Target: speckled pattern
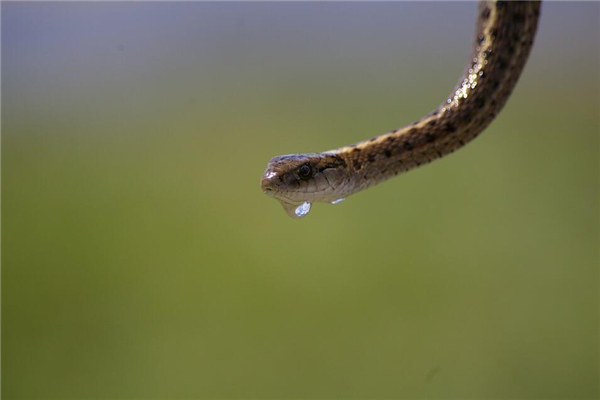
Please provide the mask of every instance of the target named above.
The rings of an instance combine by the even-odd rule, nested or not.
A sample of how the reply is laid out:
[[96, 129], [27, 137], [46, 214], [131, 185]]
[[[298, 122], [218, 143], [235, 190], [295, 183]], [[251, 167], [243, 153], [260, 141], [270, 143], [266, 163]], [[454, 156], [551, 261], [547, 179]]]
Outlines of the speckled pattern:
[[[328, 202], [340, 197], [345, 197], [387, 179], [453, 152], [473, 139], [489, 125], [507, 101], [523, 69], [533, 44], [540, 12], [541, 2], [485, 1], [479, 3], [475, 37], [472, 51], [464, 74], [451, 94], [436, 110], [412, 124], [362, 142], [323, 153], [288, 155], [273, 158], [263, 176], [262, 185], [264, 192], [275, 197], [283, 203], [296, 204], [303, 202]], [[310, 174], [298, 175], [298, 169], [303, 165], [310, 166]]]

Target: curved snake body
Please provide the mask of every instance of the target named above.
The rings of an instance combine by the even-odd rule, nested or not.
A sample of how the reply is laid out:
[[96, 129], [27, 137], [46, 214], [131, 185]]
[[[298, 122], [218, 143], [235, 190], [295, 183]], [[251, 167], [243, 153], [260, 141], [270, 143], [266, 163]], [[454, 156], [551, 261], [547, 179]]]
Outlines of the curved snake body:
[[492, 1], [479, 2], [475, 38], [471, 55], [464, 74], [447, 100], [430, 114], [409, 125], [355, 144], [320, 153], [284, 155], [272, 158], [262, 178], [261, 186], [264, 192], [280, 201], [289, 216], [296, 218], [306, 215], [312, 202], [336, 202], [354, 193], [453, 152], [473, 139], [487, 127], [506, 103], [523, 69], [533, 44], [540, 12], [540, 2]]

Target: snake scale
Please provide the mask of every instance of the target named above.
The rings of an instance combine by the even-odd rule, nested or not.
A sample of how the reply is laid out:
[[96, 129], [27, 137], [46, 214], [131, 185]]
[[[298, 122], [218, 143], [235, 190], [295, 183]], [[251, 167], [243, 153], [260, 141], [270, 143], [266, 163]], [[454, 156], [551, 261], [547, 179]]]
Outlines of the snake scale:
[[451, 94], [437, 109], [414, 123], [358, 143], [325, 152], [278, 156], [271, 159], [262, 177], [261, 186], [264, 193], [278, 200], [288, 215], [294, 218], [300, 218], [307, 214], [313, 202], [328, 202], [335, 203], [354, 193], [453, 152], [478, 136], [493, 120], [507, 101], [524, 67], [533, 44], [540, 13], [541, 2], [537, 1], [482, 1], [478, 3], [476, 30], [472, 52], [464, 74]]

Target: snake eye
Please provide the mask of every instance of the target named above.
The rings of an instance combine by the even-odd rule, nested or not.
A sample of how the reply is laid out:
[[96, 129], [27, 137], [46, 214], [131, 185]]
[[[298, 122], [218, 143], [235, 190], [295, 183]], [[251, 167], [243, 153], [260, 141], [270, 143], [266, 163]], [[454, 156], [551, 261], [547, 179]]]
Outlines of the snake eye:
[[311, 169], [309, 165], [308, 164], [304, 164], [298, 168], [298, 175], [300, 178], [305, 180], [310, 178], [311, 176]]

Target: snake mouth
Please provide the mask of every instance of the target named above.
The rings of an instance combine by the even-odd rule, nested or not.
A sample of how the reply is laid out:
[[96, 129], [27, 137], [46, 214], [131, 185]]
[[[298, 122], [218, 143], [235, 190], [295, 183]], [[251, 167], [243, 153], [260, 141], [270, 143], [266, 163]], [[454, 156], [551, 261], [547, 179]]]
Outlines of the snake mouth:
[[273, 197], [279, 201], [283, 203], [286, 203], [292, 205], [296, 205], [301, 204], [301, 203], [306, 200], [295, 200], [291, 199], [284, 194], [288, 192], [277, 191], [273, 189], [268, 190], [270, 191], [264, 191], [265, 194], [270, 197]]
[[275, 189], [274, 187], [264, 185], [262, 189], [264, 194], [268, 196], [273, 198], [279, 202], [287, 214], [291, 217], [295, 219], [301, 218], [307, 214], [308, 214], [312, 202], [303, 200], [293, 200], [286, 196], [287, 192]]
[[288, 193], [295, 193], [293, 192], [284, 191], [269, 187], [263, 187], [263, 193], [269, 197], [272, 197], [282, 202], [290, 204], [294, 204], [296, 205], [301, 203], [306, 200], [292, 199], [287, 196]]
[[329, 194], [327, 190], [324, 190], [316, 192], [311, 192], [291, 191], [279, 190], [271, 187], [267, 188], [263, 188], [263, 193], [269, 197], [274, 198], [280, 202], [296, 206], [305, 202], [328, 202], [328, 200], [321, 197], [326, 196]]

